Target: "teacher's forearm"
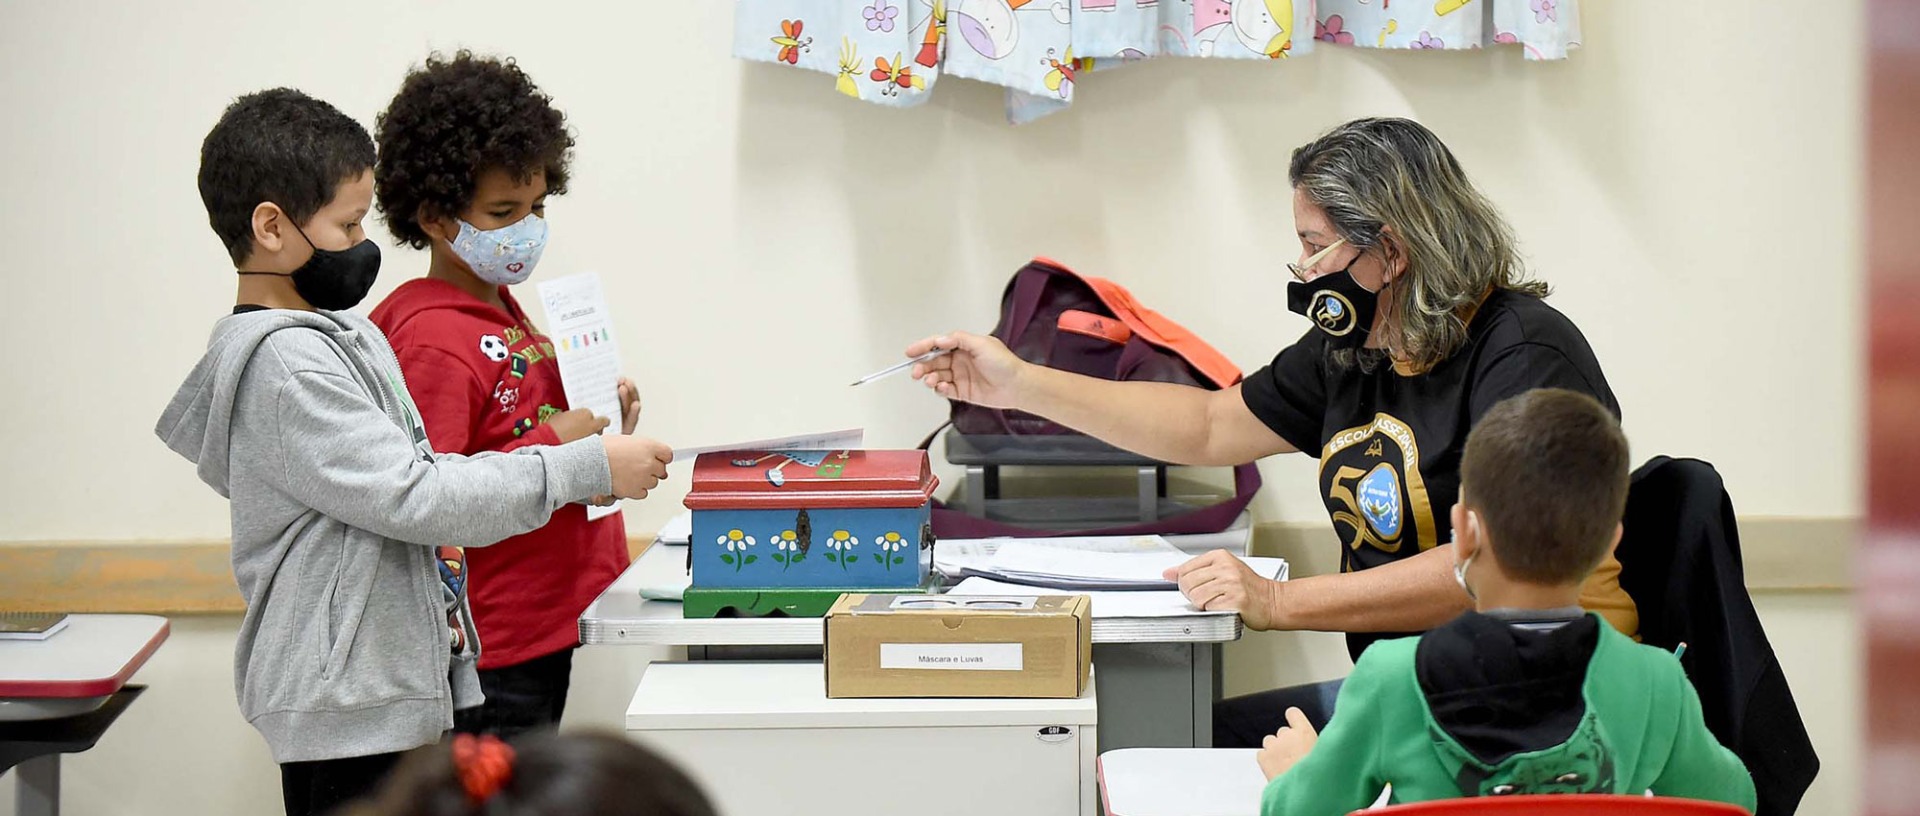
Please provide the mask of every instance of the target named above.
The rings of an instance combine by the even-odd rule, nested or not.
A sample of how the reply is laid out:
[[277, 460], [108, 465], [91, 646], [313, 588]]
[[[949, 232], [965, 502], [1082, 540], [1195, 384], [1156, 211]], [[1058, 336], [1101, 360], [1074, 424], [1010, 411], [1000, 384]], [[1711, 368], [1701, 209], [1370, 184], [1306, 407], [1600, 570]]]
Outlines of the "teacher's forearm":
[[1210, 401], [1222, 393], [1194, 387], [1154, 382], [1119, 382], [1094, 378], [1035, 365], [1024, 371], [1019, 409], [1044, 417], [1125, 450], [1165, 462], [1187, 465], [1238, 465], [1255, 457], [1236, 458], [1212, 443], [1213, 423], [1210, 419]]
[[1275, 595], [1274, 628], [1342, 632], [1421, 632], [1446, 623], [1471, 608], [1471, 603], [1452, 575], [1453, 556], [1450, 543], [1386, 565], [1356, 572], [1304, 577], [1285, 582]]

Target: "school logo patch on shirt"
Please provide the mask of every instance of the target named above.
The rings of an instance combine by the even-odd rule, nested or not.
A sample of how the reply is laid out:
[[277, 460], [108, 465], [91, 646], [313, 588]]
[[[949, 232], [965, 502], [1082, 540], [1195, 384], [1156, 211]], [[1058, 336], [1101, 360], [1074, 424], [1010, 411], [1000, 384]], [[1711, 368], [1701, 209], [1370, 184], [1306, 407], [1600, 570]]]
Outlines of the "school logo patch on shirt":
[[1391, 464], [1383, 462], [1374, 467], [1359, 483], [1357, 491], [1361, 513], [1375, 533], [1387, 540], [1396, 540], [1400, 535], [1402, 524], [1401, 480]]
[[1409, 425], [1388, 413], [1377, 413], [1371, 422], [1336, 433], [1321, 451], [1321, 479], [1334, 528], [1348, 546], [1343, 572], [1368, 567], [1398, 557], [1409, 540], [1416, 542], [1412, 553], [1429, 549], [1438, 543], [1433, 510], [1422, 473], [1420, 449]]

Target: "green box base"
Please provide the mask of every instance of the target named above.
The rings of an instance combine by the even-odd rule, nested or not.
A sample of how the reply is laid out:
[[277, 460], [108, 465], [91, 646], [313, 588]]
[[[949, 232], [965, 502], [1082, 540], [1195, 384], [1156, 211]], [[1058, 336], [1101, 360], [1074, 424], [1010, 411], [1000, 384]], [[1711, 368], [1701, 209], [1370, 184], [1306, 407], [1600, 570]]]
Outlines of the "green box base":
[[717, 588], [687, 588], [683, 598], [683, 618], [702, 619], [736, 617], [823, 617], [843, 594], [854, 593], [877, 594], [911, 594], [932, 593], [934, 584], [931, 580], [928, 586], [913, 588], [890, 587], [882, 588], [773, 588], [751, 589]]

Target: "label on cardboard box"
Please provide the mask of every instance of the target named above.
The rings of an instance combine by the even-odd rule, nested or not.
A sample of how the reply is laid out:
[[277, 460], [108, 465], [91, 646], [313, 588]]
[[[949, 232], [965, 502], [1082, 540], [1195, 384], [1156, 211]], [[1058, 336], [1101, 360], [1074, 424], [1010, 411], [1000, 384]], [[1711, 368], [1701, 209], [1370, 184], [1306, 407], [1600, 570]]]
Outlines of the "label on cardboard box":
[[879, 664], [882, 669], [914, 669], [980, 671], [1020, 671], [1024, 669], [1023, 643], [881, 643], [879, 651]]
[[1001, 697], [1072, 698], [1084, 693], [1090, 669], [1090, 600], [1084, 596], [964, 597], [849, 593], [839, 599], [824, 620], [827, 697], [832, 698], [889, 697]]

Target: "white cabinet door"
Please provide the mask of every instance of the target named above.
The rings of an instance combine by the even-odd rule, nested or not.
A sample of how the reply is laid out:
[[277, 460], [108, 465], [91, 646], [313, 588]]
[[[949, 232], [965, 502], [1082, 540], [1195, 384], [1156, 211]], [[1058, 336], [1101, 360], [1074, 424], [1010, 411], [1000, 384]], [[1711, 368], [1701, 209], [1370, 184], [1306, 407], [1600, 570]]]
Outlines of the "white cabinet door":
[[723, 816], [769, 816], [776, 814], [835, 816], [979, 816], [1071, 816], [1094, 813], [1092, 758], [1096, 738], [1094, 727], [1045, 728], [1030, 726], [987, 727], [630, 731], [628, 736], [663, 753], [686, 769], [708, 792]]

